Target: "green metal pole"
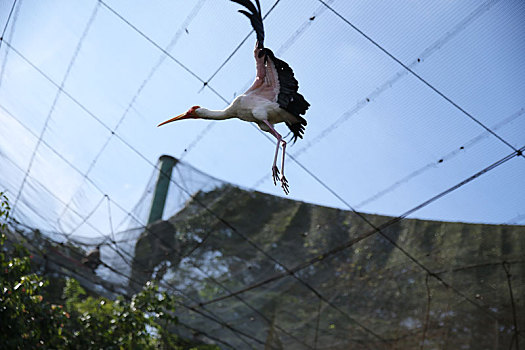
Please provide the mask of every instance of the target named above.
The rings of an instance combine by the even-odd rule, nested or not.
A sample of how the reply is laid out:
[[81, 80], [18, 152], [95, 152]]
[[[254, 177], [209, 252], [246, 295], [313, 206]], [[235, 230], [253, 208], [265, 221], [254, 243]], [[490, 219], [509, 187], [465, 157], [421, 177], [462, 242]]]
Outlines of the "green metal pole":
[[148, 221], [148, 225], [155, 221], [162, 219], [162, 217], [165, 205], [172, 173], [173, 167], [177, 164], [178, 160], [172, 156], [164, 155], [159, 158], [160, 165], [160, 169], [158, 178], [156, 183], [154, 195], [151, 206], [150, 213]]

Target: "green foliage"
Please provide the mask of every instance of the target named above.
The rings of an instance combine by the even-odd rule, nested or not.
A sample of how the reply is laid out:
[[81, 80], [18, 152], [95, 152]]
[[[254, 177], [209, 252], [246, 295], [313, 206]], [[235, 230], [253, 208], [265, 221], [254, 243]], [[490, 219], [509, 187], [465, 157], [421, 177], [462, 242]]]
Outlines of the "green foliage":
[[176, 304], [175, 298], [165, 292], [160, 292], [155, 284], [148, 283], [144, 289], [127, 301], [120, 297], [115, 300], [110, 300], [106, 298], [89, 296], [76, 280], [68, 278], [62, 295], [63, 305], [51, 304], [45, 290], [48, 281], [32, 272], [29, 252], [20, 245], [9, 248], [4, 247], [7, 220], [10, 208], [6, 197], [0, 192], [1, 209], [0, 214], [0, 348], [5, 349], [143, 349], [218, 349], [213, 346], [192, 344], [167, 331], [168, 327], [177, 324], [177, 319], [173, 314]]
[[[86, 297], [86, 293], [76, 280], [68, 278], [64, 292], [66, 303], [66, 312], [77, 322], [68, 325], [73, 329], [68, 329], [70, 334], [68, 338], [71, 346], [75, 348], [85, 348], [87, 343], [98, 348], [102, 344], [105, 349], [118, 349], [122, 347], [126, 348], [155, 349], [159, 343], [166, 340], [177, 341], [175, 336], [165, 332], [163, 325], [174, 324], [178, 321], [172, 314], [175, 308], [175, 299], [166, 293], [160, 293], [155, 285], [149, 284], [139, 293], [133, 296], [130, 302], [125, 301], [121, 296], [114, 301], [100, 297]], [[174, 347], [178, 349], [183, 347]]]
[[0, 231], [1, 236], [0, 245], [1, 249], [0, 258], [0, 331], [3, 340], [0, 347], [6, 349], [20, 349], [40, 347], [59, 347], [65, 344], [65, 340], [61, 332], [63, 322], [67, 320], [65, 313], [58, 306], [45, 304], [42, 292], [47, 282], [35, 274], [31, 272], [31, 255], [21, 246], [14, 246], [10, 251], [3, 248], [6, 236], [6, 225], [10, 208], [5, 195], [0, 192]]
[[4, 192], [0, 192], [0, 244], [4, 244], [3, 243], [5, 239], [5, 232], [7, 228], [7, 221], [9, 218], [10, 207], [9, 204], [8, 199]]

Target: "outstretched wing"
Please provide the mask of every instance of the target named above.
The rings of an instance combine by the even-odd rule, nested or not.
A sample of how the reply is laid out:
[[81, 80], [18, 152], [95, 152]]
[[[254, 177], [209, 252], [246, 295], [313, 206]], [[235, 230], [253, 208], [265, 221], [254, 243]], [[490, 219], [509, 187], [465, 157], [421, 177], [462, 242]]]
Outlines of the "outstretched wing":
[[259, 48], [264, 48], [264, 29], [262, 17], [260, 4], [259, 0], [255, 0], [257, 7], [249, 0], [230, 0], [241, 5], [245, 7], [249, 11], [243, 10], [238, 11], [243, 14], [249, 18], [253, 28], [256, 33], [257, 39], [257, 44]]
[[276, 102], [280, 105], [279, 106], [287, 111], [295, 117], [297, 121], [291, 122], [285, 122], [293, 134], [293, 141], [295, 142], [298, 137], [302, 138], [307, 121], [302, 117], [306, 112], [310, 105], [300, 93], [298, 92], [299, 86], [298, 82], [291, 67], [285, 62], [276, 57], [270, 49], [264, 48], [263, 51], [267, 58], [273, 62], [279, 83], [279, 91]]
[[[257, 36], [257, 48], [255, 54], [257, 73], [256, 81], [248, 91], [258, 90], [258, 93], [262, 96], [278, 103], [280, 107], [290, 113], [295, 118], [285, 122], [293, 134], [293, 141], [295, 142], [297, 138], [301, 138], [304, 132], [304, 128], [307, 124], [306, 120], [302, 117], [306, 112], [310, 105], [298, 91], [299, 85], [290, 66], [285, 62], [277, 58], [270, 49], [264, 48], [264, 30], [259, 0], [255, 0], [257, 7], [249, 0], [230, 0], [245, 7], [249, 11], [241, 10], [238, 11], [250, 19], [253, 28]], [[267, 83], [263, 85], [265, 78]], [[267, 62], [271, 60], [272, 65]]]

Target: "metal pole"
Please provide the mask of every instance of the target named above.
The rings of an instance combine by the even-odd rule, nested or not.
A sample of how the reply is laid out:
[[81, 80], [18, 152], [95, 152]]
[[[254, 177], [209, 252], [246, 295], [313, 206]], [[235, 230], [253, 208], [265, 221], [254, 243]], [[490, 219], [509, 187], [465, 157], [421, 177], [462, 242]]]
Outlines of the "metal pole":
[[171, 156], [166, 155], [162, 155], [159, 159], [160, 165], [160, 169], [158, 178], [156, 183], [154, 195], [151, 206], [149, 218], [147, 223], [148, 225], [158, 220], [162, 219], [162, 217], [165, 205], [170, 182], [173, 167], [177, 164], [178, 160]]

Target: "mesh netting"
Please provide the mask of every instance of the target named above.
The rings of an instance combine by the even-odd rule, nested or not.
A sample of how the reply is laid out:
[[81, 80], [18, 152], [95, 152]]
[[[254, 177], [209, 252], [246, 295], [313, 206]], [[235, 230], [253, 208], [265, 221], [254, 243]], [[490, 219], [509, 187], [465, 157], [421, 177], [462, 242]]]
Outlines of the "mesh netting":
[[[230, 326], [254, 338], [243, 339], [255, 345], [268, 344], [277, 348], [417, 348], [421, 343], [428, 347], [485, 348], [488, 344], [509, 347], [512, 340], [508, 335], [513, 328], [513, 308], [509, 293], [507, 270], [513, 274], [513, 291], [515, 295], [524, 295], [524, 273], [523, 269], [524, 227], [482, 225], [414, 220], [406, 220], [386, 226], [393, 218], [375, 215], [366, 215], [293, 201], [223, 185], [215, 190], [197, 192], [185, 207], [167, 220], [153, 224], [138, 240], [132, 277], [144, 282], [153, 277], [155, 269], [162, 265], [166, 287], [180, 291], [196, 309], [221, 318]], [[225, 334], [225, 328], [199, 316], [198, 324], [218, 337]], [[229, 343], [242, 348], [241, 340], [233, 334], [227, 337]], [[190, 324], [196, 316], [189, 309], [181, 318]], [[523, 301], [515, 301], [515, 310], [524, 310]]]
[[152, 177], [128, 224], [128, 229], [109, 235], [100, 243], [102, 262], [94, 274], [80, 263], [86, 243], [77, 238], [46, 232], [52, 243], [43, 239], [41, 232], [20, 231], [45, 253], [45, 268], [62, 274], [74, 276], [94, 291], [107, 296], [128, 295], [139, 290], [149, 281], [156, 281], [161, 287], [179, 296], [180, 305], [177, 314], [183, 327], [175, 331], [187, 337], [210, 341], [232, 348], [316, 349], [366, 349], [417, 348], [422, 345], [431, 348], [509, 348], [514, 342], [514, 321], [519, 329], [524, 327], [525, 262], [523, 258], [525, 226], [471, 224], [405, 219], [359, 213], [294, 201], [236, 187], [208, 177], [182, 162], [178, 162], [172, 173], [164, 219], [137, 228], [137, 223], [144, 221], [154, 196], [157, 172]]
[[[525, 3], [517, 1], [385, 2], [326, 0], [261, 0], [268, 47], [293, 67], [302, 93], [311, 104], [305, 138], [287, 147], [286, 170], [291, 192], [288, 200], [271, 180], [271, 164], [276, 141], [253, 126], [239, 121], [212, 122], [193, 120], [156, 129], [156, 124], [197, 104], [219, 110], [247, 88], [254, 79], [253, 32], [232, 1], [137, 1], [131, 6], [123, 0], [50, 1], [14, 0], [0, 2], [0, 191], [6, 191], [12, 205], [9, 241], [24, 241], [45, 274], [77, 278], [85, 288], [107, 297], [130, 296], [152, 280], [179, 297], [179, 326], [172, 330], [186, 337], [235, 349], [518, 349], [525, 341], [524, 271], [525, 233], [524, 149], [525, 111], [524, 28]], [[149, 222], [162, 163], [155, 160], [166, 151], [179, 159], [171, 173], [162, 218]], [[85, 262], [87, 251], [99, 248], [103, 264], [94, 267]]]

